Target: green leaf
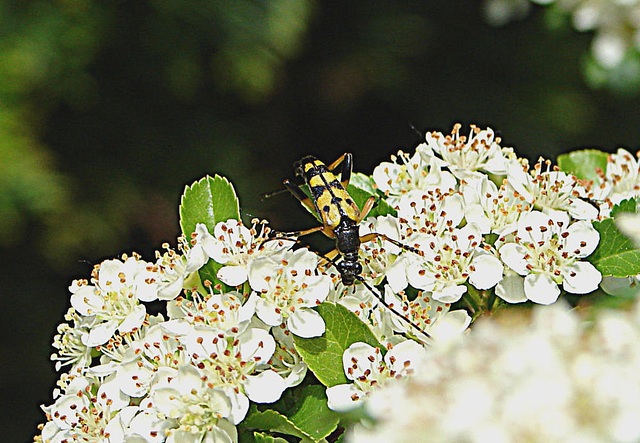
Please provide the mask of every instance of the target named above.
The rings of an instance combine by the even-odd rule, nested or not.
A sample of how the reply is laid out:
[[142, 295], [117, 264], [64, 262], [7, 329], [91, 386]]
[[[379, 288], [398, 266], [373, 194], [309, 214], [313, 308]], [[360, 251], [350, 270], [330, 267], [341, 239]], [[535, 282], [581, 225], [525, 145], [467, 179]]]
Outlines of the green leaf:
[[259, 411], [255, 405], [251, 405], [250, 411], [245, 419], [241, 423], [242, 427], [262, 431], [272, 432], [296, 436], [304, 440], [313, 440], [309, 435], [300, 429], [286, 417], [278, 412], [270, 409], [263, 411]]
[[[231, 219], [240, 220], [239, 203], [233, 186], [226, 178], [216, 175], [214, 177], [206, 176], [190, 186], [186, 186], [182, 197], [179, 211], [180, 215], [180, 224], [184, 235], [189, 239], [191, 234], [195, 231], [196, 224], [204, 223], [212, 234], [215, 226], [219, 222]], [[199, 275], [202, 281], [209, 280], [215, 285], [222, 285], [223, 291], [231, 289], [218, 280], [217, 272], [223, 266], [209, 259], [209, 262], [199, 270]]]
[[636, 206], [637, 208], [636, 200], [632, 198], [624, 200], [617, 204], [612, 208], [611, 217], [616, 218], [619, 214], [624, 213], [636, 213]]
[[254, 432], [253, 436], [254, 438], [254, 442], [257, 443], [288, 443], [287, 440], [279, 437], [274, 437], [258, 432]]
[[295, 348], [321, 383], [328, 387], [348, 382], [344, 372], [342, 358], [344, 351], [352, 344], [356, 342], [363, 342], [375, 347], [383, 348], [367, 325], [362, 322], [358, 317], [343, 306], [329, 303], [323, 303], [316, 308], [325, 321], [326, 331], [321, 337], [306, 339], [294, 335]]
[[376, 195], [376, 187], [375, 182], [372, 177], [369, 176], [362, 173], [357, 172], [352, 174], [349, 184], [366, 191], [372, 195]]
[[316, 440], [318, 440], [328, 437], [337, 427], [340, 420], [340, 415], [327, 407], [327, 400], [324, 387], [319, 385], [308, 385], [301, 387], [287, 390], [279, 401], [273, 405], [273, 408], [285, 416], [300, 429]]
[[211, 233], [217, 223], [231, 219], [240, 220], [239, 203], [233, 186], [227, 179], [216, 174], [214, 177], [206, 176], [190, 186], [186, 186], [181, 199], [180, 212], [180, 224], [184, 235], [188, 237], [195, 231], [196, 223], [204, 223]]
[[363, 189], [350, 184], [347, 188], [348, 193], [349, 193], [360, 210], [371, 196], [377, 199], [374, 207], [366, 217], [376, 217], [390, 214], [394, 216], [398, 214], [388, 203], [377, 196]]
[[[600, 221], [593, 222], [593, 226], [600, 234], [600, 240], [598, 246], [592, 255], [587, 259], [601, 272], [603, 276], [626, 277], [640, 274], [640, 249], [636, 249], [633, 241], [620, 232], [615, 224], [615, 218], [610, 218]], [[626, 200], [615, 206], [612, 210], [612, 215], [616, 216], [622, 213], [628, 212], [635, 213], [636, 206], [635, 199]]]
[[557, 161], [558, 165], [562, 171], [576, 175], [579, 178], [585, 180], [597, 180], [596, 168], [600, 168], [602, 171], [606, 171], [607, 161], [608, 154], [597, 150], [582, 150], [576, 151], [566, 154], [559, 155]]

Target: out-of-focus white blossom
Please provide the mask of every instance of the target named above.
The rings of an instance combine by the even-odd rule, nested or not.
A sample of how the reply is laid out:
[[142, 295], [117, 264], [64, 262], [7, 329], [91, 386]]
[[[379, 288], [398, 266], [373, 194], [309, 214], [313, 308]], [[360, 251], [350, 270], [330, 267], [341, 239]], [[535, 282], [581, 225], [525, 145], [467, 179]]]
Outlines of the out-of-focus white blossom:
[[594, 32], [591, 49], [592, 55], [599, 65], [605, 69], [612, 70], [619, 68], [629, 52], [640, 50], [640, 3], [636, 0], [486, 0], [484, 9], [488, 21], [495, 25], [502, 25], [511, 20], [523, 17], [530, 10], [528, 2], [547, 5], [562, 13], [570, 16], [573, 27], [580, 32]]
[[365, 408], [376, 421], [375, 425], [358, 424], [350, 431], [348, 442], [500, 441], [547, 442], [551, 441], [590, 442], [607, 441], [632, 442], [640, 440], [640, 375], [637, 369], [640, 365], [640, 310], [637, 303], [632, 312], [602, 312], [593, 323], [585, 321], [561, 303], [550, 307], [536, 307], [532, 322], [512, 317], [503, 317], [504, 324], [488, 320], [476, 325], [467, 338], [456, 346], [430, 350], [429, 357], [415, 362], [413, 375], [400, 383], [390, 383], [376, 390], [365, 400]]

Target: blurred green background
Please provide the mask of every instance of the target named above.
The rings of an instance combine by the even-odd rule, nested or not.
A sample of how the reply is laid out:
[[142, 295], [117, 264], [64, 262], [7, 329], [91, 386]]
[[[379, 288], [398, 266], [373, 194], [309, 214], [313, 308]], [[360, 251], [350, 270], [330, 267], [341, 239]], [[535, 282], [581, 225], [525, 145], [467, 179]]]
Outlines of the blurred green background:
[[501, 133], [505, 145], [534, 160], [539, 155], [550, 157], [580, 147], [600, 147], [610, 151], [621, 145], [635, 152], [640, 144], [640, 99], [633, 79], [590, 89], [583, 73], [592, 36], [564, 26], [550, 27], [545, 9], [536, 6], [526, 19], [496, 29], [485, 22], [482, 1], [428, 0], [333, 2], [306, 0], [173, 1], [169, 0], [107, 1], [0, 1], [0, 219], [2, 331], [1, 388], [3, 441], [29, 441], [44, 418], [38, 404], [52, 402], [51, 393], [57, 376], [48, 358], [55, 329], [69, 305], [67, 287], [73, 278], [87, 278], [95, 262], [134, 250], [150, 260], [163, 241], [174, 244], [178, 233], [177, 208], [183, 187], [208, 173], [224, 174], [235, 184], [245, 217], [267, 218], [277, 230], [310, 228], [316, 222], [286, 193], [261, 202], [260, 193], [279, 189], [283, 178], [292, 176], [292, 163], [307, 153], [330, 162], [346, 151], [355, 153], [355, 170], [371, 174], [373, 167], [399, 149], [412, 150], [419, 138], [409, 127], [449, 132], [453, 123], [489, 125]]

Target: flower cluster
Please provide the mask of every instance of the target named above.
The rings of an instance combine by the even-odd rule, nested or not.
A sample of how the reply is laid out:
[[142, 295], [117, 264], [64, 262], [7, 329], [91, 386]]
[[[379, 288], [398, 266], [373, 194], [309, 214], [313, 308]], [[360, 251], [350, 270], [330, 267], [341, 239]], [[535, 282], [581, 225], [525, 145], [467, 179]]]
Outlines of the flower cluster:
[[[329, 291], [328, 277], [317, 275], [317, 256], [305, 250], [291, 252], [287, 258], [291, 269], [288, 274], [281, 269], [273, 270], [274, 275], [298, 274], [284, 296], [280, 288], [266, 288], [260, 277], [262, 271], [246, 271], [261, 260], [285, 262], [281, 254], [292, 246], [293, 241], [267, 241], [269, 227], [256, 221], [249, 230], [234, 219], [217, 225], [212, 236], [204, 225], [198, 224], [189, 242], [182, 240], [179, 253], [167, 247], [154, 262], [146, 262], [136, 255], [106, 261], [96, 266], [90, 280], [75, 280], [70, 288], [72, 305], [54, 340], [56, 369], [69, 365], [69, 372], [61, 377], [55, 403], [44, 408], [48, 419], [37, 439], [56, 442], [75, 440], [94, 441], [237, 441], [236, 425], [246, 417], [250, 402], [271, 403], [279, 399], [285, 389], [300, 383], [307, 371], [280, 326], [306, 310], [293, 308], [320, 303]], [[220, 264], [218, 278], [239, 287], [249, 278], [255, 278], [251, 293], [224, 292], [196, 283], [198, 272], [211, 258]], [[168, 318], [148, 315], [144, 302], [165, 301]], [[283, 309], [277, 321], [260, 322], [260, 318], [271, 319], [265, 312]], [[312, 332], [301, 330], [309, 335], [322, 335], [322, 319]], [[278, 295], [291, 298], [291, 303], [277, 299]], [[312, 293], [305, 289], [310, 286], [320, 289]], [[304, 294], [306, 305], [298, 300]]]
[[[322, 384], [328, 400], [327, 415], [361, 406], [383, 386], [408, 386], [417, 372], [425, 371], [423, 359], [440, 361], [436, 350], [455, 346], [474, 318], [515, 303], [553, 304], [563, 293], [586, 294], [598, 289], [603, 274], [588, 259], [602, 241], [592, 221], [607, 219], [623, 199], [640, 196], [638, 162], [623, 149], [610, 156], [606, 167], [594, 173], [595, 181], [583, 181], [542, 159], [532, 166], [503, 145], [492, 129], [472, 126], [466, 136], [456, 124], [449, 135], [430, 131], [413, 153], [400, 152], [375, 168], [371, 177], [354, 173], [353, 180], [365, 197], [358, 205], [377, 197], [376, 215], [363, 218], [359, 226], [362, 242], [358, 256], [362, 271], [353, 285], [345, 285], [338, 269], [341, 258], [313, 253], [288, 234], [272, 231], [265, 221], [253, 220], [249, 228], [239, 221], [239, 213], [213, 220], [180, 220], [190, 228], [175, 250], [166, 245], [151, 262], [135, 254], [97, 264], [90, 278], [71, 283], [71, 306], [54, 339], [56, 370], [66, 369], [54, 393], [54, 403], [43, 408], [48, 417], [35, 441], [236, 442], [239, 434], [272, 430], [307, 438], [315, 432], [281, 414], [282, 404], [267, 419], [255, 405], [277, 403], [287, 390], [290, 395], [281, 401], [287, 404], [307, 389]], [[229, 192], [213, 198], [208, 212], [239, 206], [232, 187], [222, 179]], [[451, 408], [475, 407], [484, 385], [470, 386]], [[184, 198], [180, 214], [202, 214], [198, 199]], [[148, 309], [150, 303], [165, 305], [163, 313], [152, 315]], [[426, 377], [445, 377], [447, 370], [429, 365], [436, 372]], [[197, 183], [185, 192], [197, 192]]]
[[475, 441], [581, 441], [585, 442], [608, 441], [632, 442], [640, 440], [640, 422], [636, 419], [640, 414], [640, 378], [637, 369], [640, 364], [640, 304], [636, 303], [632, 313], [602, 311], [594, 322], [587, 321], [560, 303], [549, 307], [536, 307], [532, 321], [518, 317], [503, 317], [504, 323], [493, 321], [480, 321], [463, 341], [454, 346], [431, 349], [428, 358], [416, 359], [412, 365], [414, 375], [400, 383], [388, 384], [374, 392], [365, 403], [366, 410], [376, 421], [375, 426], [357, 425], [351, 432], [349, 442]]
[[593, 252], [599, 241], [599, 235], [589, 221], [598, 218], [599, 210], [582, 197], [589, 193], [589, 188], [575, 177], [552, 167], [550, 162], [541, 160], [531, 168], [526, 160], [517, 157], [512, 149], [499, 147], [501, 141], [492, 130], [472, 126], [468, 137], [460, 134], [461, 125], [455, 125], [450, 136], [437, 132], [428, 133], [414, 155], [400, 153], [395, 163], [383, 163], [374, 170], [375, 183], [397, 210], [398, 222], [396, 238], [422, 251], [421, 255], [405, 250], [395, 251], [397, 256], [386, 269], [387, 280], [396, 294], [408, 286], [429, 292], [435, 300], [446, 303], [455, 303], [467, 293], [470, 286], [479, 291], [495, 289], [495, 293], [506, 302], [516, 303], [528, 300], [543, 304], [553, 303], [560, 295], [559, 284], [567, 292], [582, 294], [594, 291], [601, 280], [601, 274], [594, 266], [583, 260]]

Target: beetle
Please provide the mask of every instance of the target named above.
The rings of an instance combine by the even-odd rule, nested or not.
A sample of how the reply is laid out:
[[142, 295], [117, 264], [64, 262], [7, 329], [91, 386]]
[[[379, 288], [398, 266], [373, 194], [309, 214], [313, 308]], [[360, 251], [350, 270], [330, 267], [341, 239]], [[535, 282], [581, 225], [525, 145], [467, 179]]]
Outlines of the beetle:
[[[310, 196], [304, 193], [300, 186], [288, 179], [283, 182], [285, 188], [309, 210], [317, 214], [321, 221], [321, 225], [310, 229], [288, 234], [298, 237], [320, 231], [328, 237], [335, 239], [336, 249], [323, 257], [335, 266], [341, 277], [342, 283], [347, 286], [353, 286], [356, 280], [360, 282], [386, 307], [423, 334], [430, 336], [407, 318], [393, 310], [362, 276], [363, 268], [359, 260], [360, 244], [380, 238], [401, 248], [423, 256], [423, 252], [413, 247], [404, 244], [381, 233], [369, 233], [360, 237], [359, 224], [367, 216], [376, 203], [376, 196], [368, 198], [361, 211], [347, 190], [352, 173], [353, 157], [351, 153], [345, 153], [328, 166], [313, 156], [306, 156], [294, 164], [296, 176], [302, 179], [309, 188]], [[333, 172], [341, 165], [340, 180]]]

